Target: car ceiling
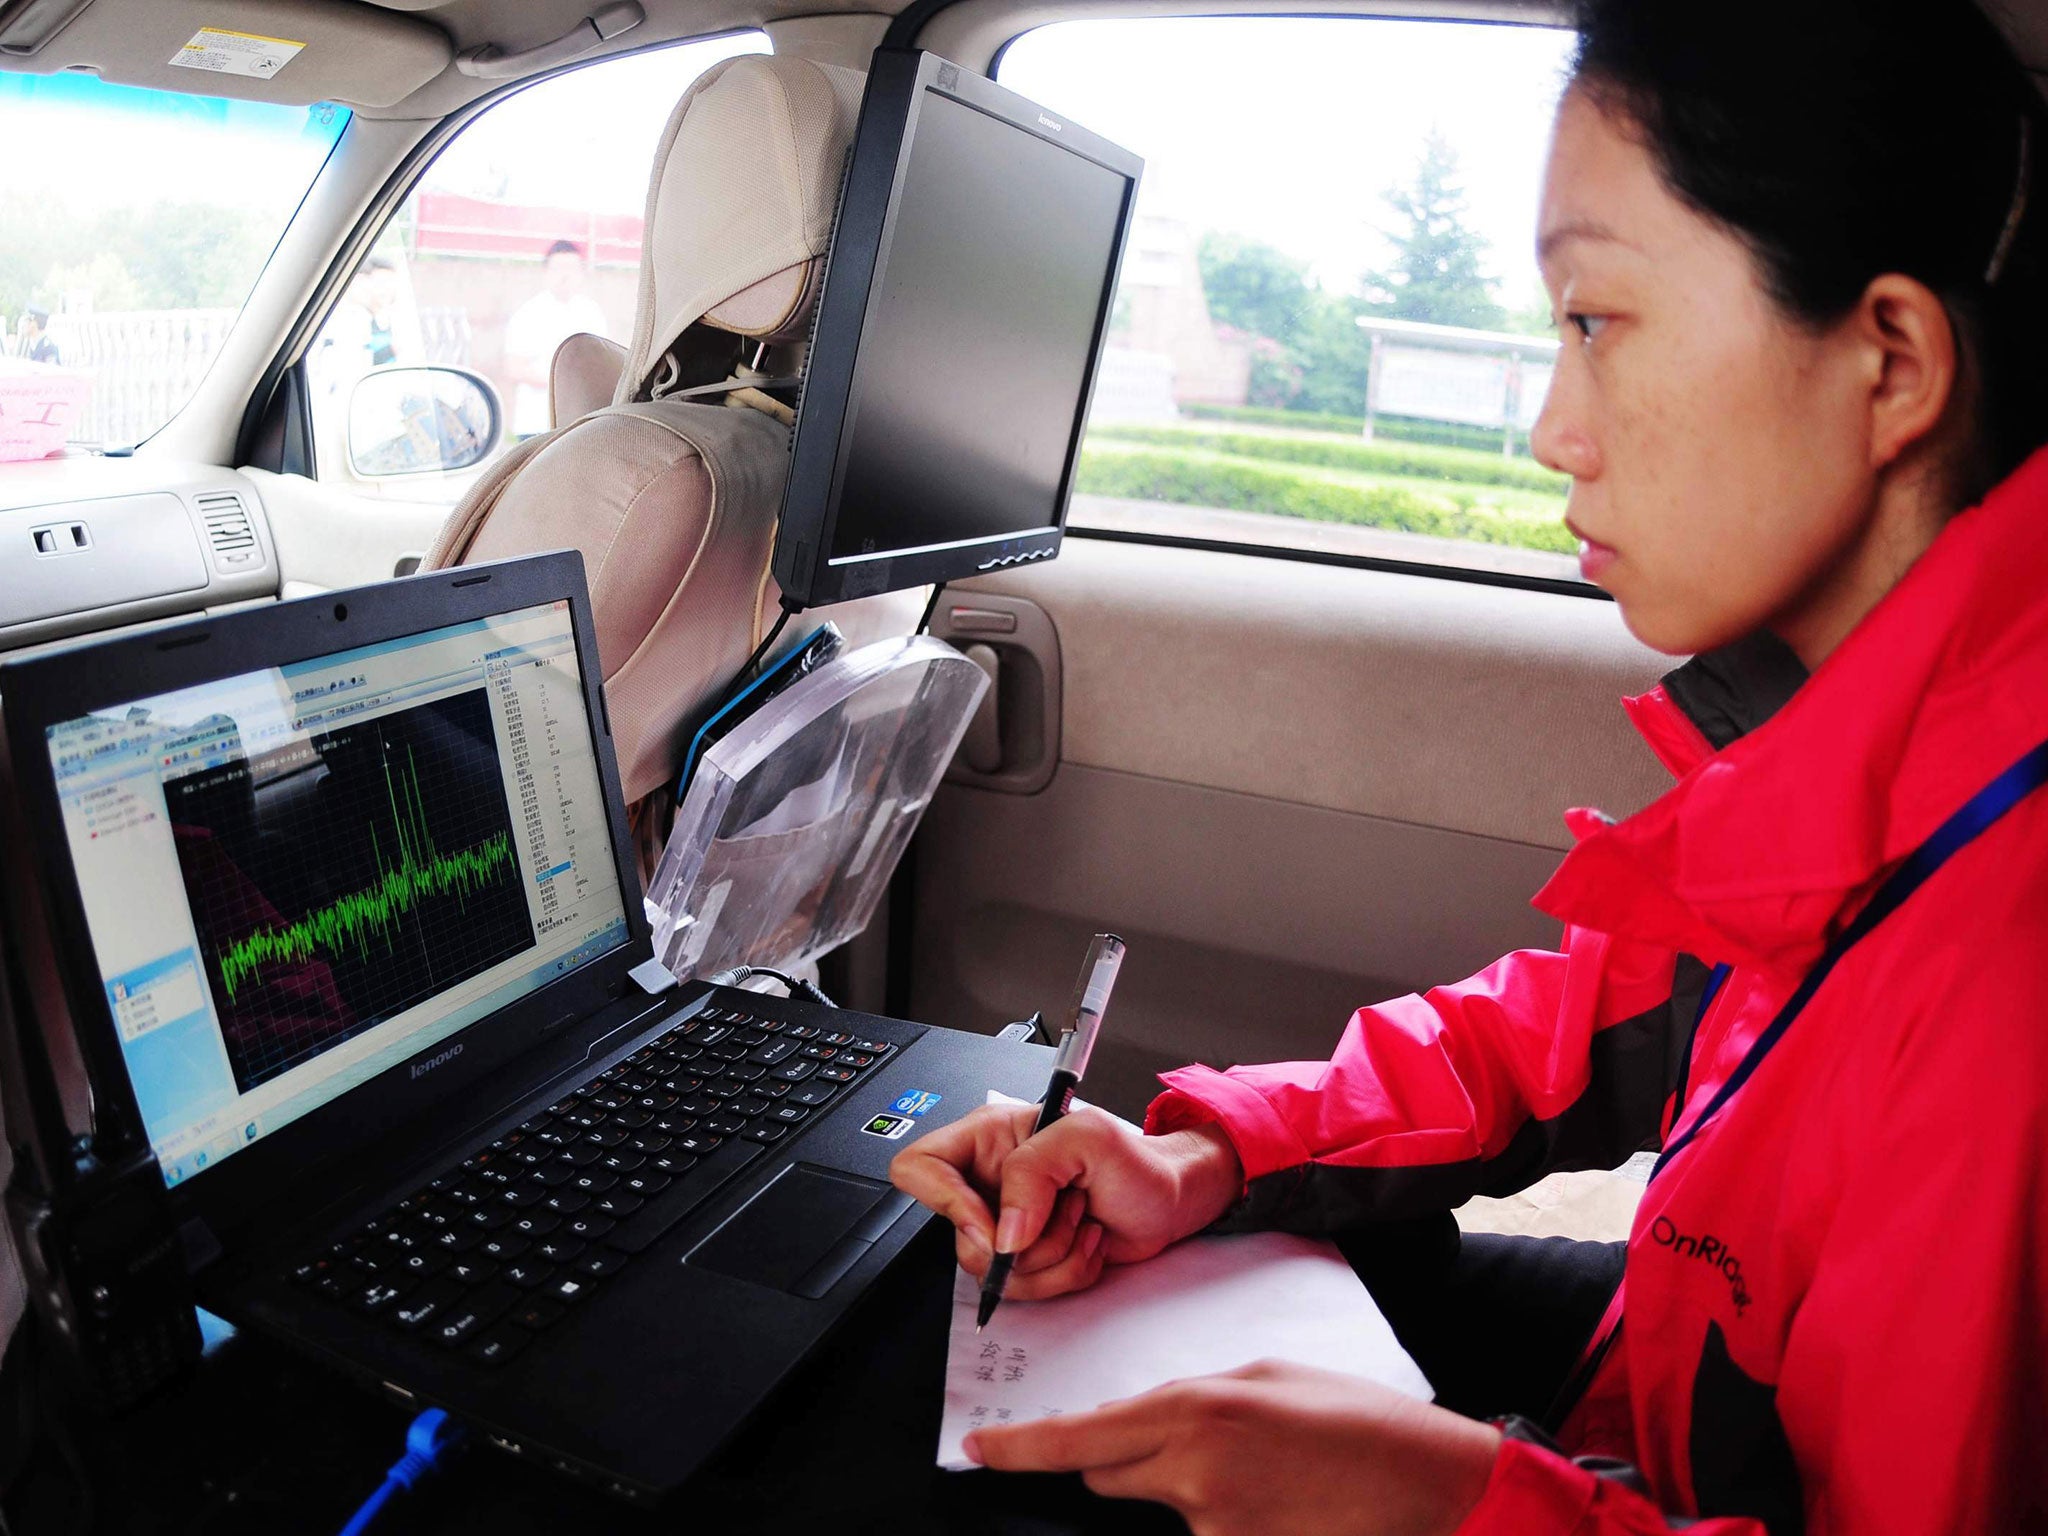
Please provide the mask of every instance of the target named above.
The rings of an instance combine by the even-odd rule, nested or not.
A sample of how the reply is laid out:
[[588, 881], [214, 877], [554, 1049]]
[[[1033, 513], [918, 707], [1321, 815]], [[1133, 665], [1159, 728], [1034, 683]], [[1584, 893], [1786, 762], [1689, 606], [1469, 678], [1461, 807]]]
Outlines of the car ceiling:
[[[118, 83], [299, 104], [335, 100], [380, 117], [441, 117], [503, 84], [462, 75], [454, 65], [457, 53], [490, 43], [506, 54], [535, 48], [574, 30], [603, 0], [91, 0], [29, 57], [0, 55], [0, 68], [40, 73], [82, 69]], [[647, 19], [579, 62], [668, 40], [708, 35], [802, 17], [895, 14], [909, 0], [639, 0]], [[195, 73], [167, 63], [200, 28], [224, 29], [304, 43], [303, 51], [270, 80]], [[1060, 15], [1300, 9], [1288, 0], [1195, 0], [1177, 5], [1168, 0], [964, 0], [953, 23], [972, 11], [981, 24], [1013, 12], [1017, 23], [1003, 35]], [[1343, 0], [1315, 7], [1319, 12], [1483, 14], [1498, 19], [1556, 20], [1559, 7], [1554, 0], [1456, 0], [1434, 5], [1414, 0]], [[2048, 85], [2048, 0], [1981, 0], [2036, 75]], [[23, 13], [22, 0], [0, 0], [0, 25]]]
[[[31, 56], [0, 56], [0, 68], [38, 73], [80, 69], [121, 84], [294, 104], [337, 101], [382, 117], [438, 117], [504, 83], [468, 78], [454, 68], [456, 54], [488, 43], [509, 54], [536, 48], [576, 29], [604, 0], [392, 0], [386, 5], [352, 0], [91, 0], [87, 7]], [[743, 29], [788, 17], [851, 12], [892, 14], [902, 0], [836, 4], [831, 0], [638, 0], [648, 18], [585, 60], [658, 42]], [[203, 27], [303, 42], [305, 48], [271, 79], [196, 73], [167, 63]], [[13, 7], [0, 0], [0, 23]]]

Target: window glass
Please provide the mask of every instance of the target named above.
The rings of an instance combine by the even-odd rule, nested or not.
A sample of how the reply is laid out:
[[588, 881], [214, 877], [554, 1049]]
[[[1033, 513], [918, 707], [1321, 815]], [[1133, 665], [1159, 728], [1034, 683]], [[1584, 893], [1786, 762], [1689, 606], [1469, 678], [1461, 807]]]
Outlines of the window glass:
[[1002, 56], [1000, 82], [1142, 154], [1147, 164], [1071, 510], [1072, 525], [1261, 544], [1578, 579], [1563, 515], [1566, 481], [1529, 457], [1527, 436], [1547, 387], [1556, 341], [1532, 249], [1541, 167], [1573, 35], [1557, 28], [1367, 19], [1201, 17], [1063, 22], [1024, 34]]
[[439, 365], [480, 374], [500, 398], [506, 443], [549, 429], [548, 369], [556, 347], [571, 334], [586, 332], [627, 344], [633, 327], [647, 185], [660, 132], [678, 99], [697, 76], [720, 59], [769, 51], [764, 34], [744, 33], [607, 60], [545, 80], [491, 107], [442, 151], [381, 232], [306, 355], [320, 478], [370, 495], [453, 504], [483, 467], [386, 473], [380, 455], [349, 452], [349, 403], [371, 370]]
[[0, 370], [60, 372], [66, 442], [82, 447], [131, 445], [153, 434], [184, 406], [211, 364], [283, 229], [350, 118], [337, 106], [291, 107], [112, 85], [82, 73], [0, 74], [0, 352]]

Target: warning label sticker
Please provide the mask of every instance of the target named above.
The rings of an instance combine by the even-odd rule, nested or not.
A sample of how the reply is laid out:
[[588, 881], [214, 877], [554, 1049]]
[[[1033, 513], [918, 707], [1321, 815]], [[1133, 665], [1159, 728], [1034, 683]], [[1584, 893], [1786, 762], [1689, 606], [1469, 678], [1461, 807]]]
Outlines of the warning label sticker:
[[266, 79], [273, 77], [306, 45], [301, 42], [213, 28], [203, 28], [168, 62], [174, 66]]

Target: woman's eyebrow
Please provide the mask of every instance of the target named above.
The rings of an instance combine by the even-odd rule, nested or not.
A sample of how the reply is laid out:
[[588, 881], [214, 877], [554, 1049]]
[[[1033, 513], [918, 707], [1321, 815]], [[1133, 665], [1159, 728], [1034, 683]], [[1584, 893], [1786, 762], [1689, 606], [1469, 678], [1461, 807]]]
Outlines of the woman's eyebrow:
[[1632, 249], [1636, 248], [1609, 226], [1594, 219], [1580, 218], [1566, 221], [1541, 232], [1536, 248], [1539, 264], [1549, 261], [1560, 247], [1574, 240], [1591, 240], [1619, 244]]

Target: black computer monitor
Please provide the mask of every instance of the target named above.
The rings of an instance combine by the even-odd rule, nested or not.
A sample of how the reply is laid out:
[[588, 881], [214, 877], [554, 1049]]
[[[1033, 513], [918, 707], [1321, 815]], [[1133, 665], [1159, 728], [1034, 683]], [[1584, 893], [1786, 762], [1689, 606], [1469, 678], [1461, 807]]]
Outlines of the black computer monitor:
[[795, 434], [773, 571], [790, 607], [806, 607], [1054, 557], [1143, 162], [1136, 156], [978, 75], [924, 52], [882, 49], [873, 60], [830, 254]]

